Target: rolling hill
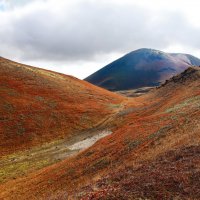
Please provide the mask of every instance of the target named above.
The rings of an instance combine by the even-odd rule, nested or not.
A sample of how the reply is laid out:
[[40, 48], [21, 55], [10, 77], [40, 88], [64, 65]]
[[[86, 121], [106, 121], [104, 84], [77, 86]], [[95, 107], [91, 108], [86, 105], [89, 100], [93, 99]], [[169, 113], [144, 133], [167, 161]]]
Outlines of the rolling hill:
[[41, 145], [48, 142], [54, 142], [63, 139], [71, 138], [75, 135], [81, 134], [83, 131], [97, 126], [110, 115], [114, 112], [114, 105], [124, 100], [123, 97], [117, 95], [103, 89], [97, 87], [73, 77], [33, 67], [28, 66], [11, 61], [4, 58], [0, 58], [0, 132], [0, 156], [6, 155], [20, 151], [29, 149], [35, 146]]
[[200, 131], [200, 89], [200, 69], [197, 67], [190, 67], [180, 74], [170, 79], [157, 88], [142, 96], [133, 98], [128, 98], [124, 101], [114, 105], [119, 108], [119, 104], [124, 104], [117, 111], [115, 115], [110, 115], [110, 120], [108, 124], [113, 123], [118, 125], [111, 129], [113, 133], [101, 139], [92, 146], [67, 159], [31, 173], [23, 177], [8, 181], [0, 185], [0, 198], [5, 199], [60, 199], [80, 199], [84, 200], [93, 199], [183, 199], [200, 199], [199, 179], [200, 167], [200, 139], [199, 135]]
[[200, 59], [188, 54], [165, 53], [161, 51], [150, 49], [143, 48], [129, 53], [104, 67], [98, 71], [86, 78], [85, 80], [91, 83], [100, 87], [105, 88], [109, 90], [114, 91], [133, 89], [143, 87], [152, 86], [156, 86], [167, 79], [183, 71], [187, 68], [191, 66], [200, 66]]

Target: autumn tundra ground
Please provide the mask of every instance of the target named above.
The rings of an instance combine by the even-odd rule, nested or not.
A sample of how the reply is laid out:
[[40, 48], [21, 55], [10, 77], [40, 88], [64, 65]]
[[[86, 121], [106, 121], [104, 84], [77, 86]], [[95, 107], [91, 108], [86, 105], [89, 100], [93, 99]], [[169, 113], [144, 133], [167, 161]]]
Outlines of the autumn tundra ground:
[[[17, 64], [3, 59], [4, 65], [13, 67], [0, 67], [4, 70], [2, 74], [4, 87], [1, 91], [4, 96], [1, 101], [3, 107], [7, 102], [12, 105], [3, 110], [1, 132], [1, 166], [7, 166], [1, 172], [0, 199], [200, 199], [200, 192], [199, 188], [200, 178], [200, 70], [196, 68], [190, 68], [181, 74], [167, 81], [161, 86], [140, 97], [126, 98], [99, 88], [74, 78], [51, 72], [20, 65], [20, 69], [17, 68]], [[68, 141], [72, 145], [105, 130], [111, 133], [100, 139], [93, 145], [68, 157], [65, 156], [70, 150], [67, 145], [61, 146]], [[56, 107], [49, 106], [50, 99], [56, 101]], [[20, 125], [24, 125], [23, 134], [18, 134]], [[36, 116], [40, 117], [41, 127], [37, 126]], [[54, 152], [57, 158], [61, 154], [61, 159], [52, 159]], [[21, 164], [19, 159], [27, 159], [26, 163]], [[35, 100], [35, 96], [40, 96], [41, 101]], [[24, 114], [24, 122], [20, 117], [20, 113]], [[56, 114], [57, 118], [51, 118], [52, 113]], [[42, 86], [40, 81], [47, 81]], [[43, 163], [50, 158], [51, 162]], [[6, 109], [13, 107], [10, 112]], [[16, 73], [10, 72], [17, 69]], [[15, 77], [8, 78], [11, 74]], [[15, 92], [13, 97], [13, 87]]]

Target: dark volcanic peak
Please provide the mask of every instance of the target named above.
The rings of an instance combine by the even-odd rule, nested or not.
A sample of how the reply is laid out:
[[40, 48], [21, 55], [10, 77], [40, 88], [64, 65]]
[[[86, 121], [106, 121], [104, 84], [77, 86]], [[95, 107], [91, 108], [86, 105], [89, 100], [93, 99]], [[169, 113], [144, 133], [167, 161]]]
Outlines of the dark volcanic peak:
[[175, 75], [179, 74], [189, 67], [195, 65], [197, 66], [200, 65], [200, 59], [188, 54], [166, 53], [158, 50], [143, 48], [131, 52], [109, 64], [93, 74], [86, 78], [85, 80], [91, 83], [107, 89], [112, 91], [134, 89], [142, 87], [147, 87], [156, 86]]
[[130, 55], [132, 53], [140, 53], [149, 55], [152, 54], [164, 54], [166, 53], [162, 51], [149, 48], [141, 48], [136, 50], [135, 50], [131, 52], [130, 51]]

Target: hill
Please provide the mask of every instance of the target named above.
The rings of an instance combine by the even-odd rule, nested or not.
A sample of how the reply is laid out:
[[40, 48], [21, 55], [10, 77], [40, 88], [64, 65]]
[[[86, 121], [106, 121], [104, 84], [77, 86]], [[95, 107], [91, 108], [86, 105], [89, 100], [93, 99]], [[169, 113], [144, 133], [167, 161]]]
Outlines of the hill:
[[6, 155], [31, 148], [48, 142], [53, 142], [63, 139], [67, 139], [71, 138], [75, 135], [81, 134], [85, 130], [96, 127], [99, 124], [115, 111], [114, 105], [120, 103], [124, 98], [105, 90], [97, 87], [73, 77], [29, 66], [23, 65], [0, 57], [0, 124], [0, 156]]
[[200, 139], [199, 135], [200, 131], [200, 107], [200, 69], [197, 67], [191, 67], [180, 74], [172, 78], [159, 87], [142, 96], [134, 98], [130, 98], [125, 101], [122, 109], [118, 110], [117, 114], [113, 115], [110, 122], [114, 122], [121, 125], [114, 128], [112, 134], [103, 138], [87, 149], [74, 156], [21, 178], [15, 180], [11, 180], [0, 186], [0, 197], [4, 199], [93, 199], [200, 199], [200, 192], [199, 187], [200, 159], [199, 155]]
[[125, 90], [138, 88], [143, 87], [156, 86], [167, 79], [183, 71], [187, 68], [194, 65], [199, 67], [200, 63], [200, 59], [188, 54], [183, 54], [167, 53], [160, 51], [151, 49], [147, 49], [143, 48], [129, 53], [104, 67], [98, 71], [86, 78], [85, 80], [91, 83], [106, 89], [113, 91]]

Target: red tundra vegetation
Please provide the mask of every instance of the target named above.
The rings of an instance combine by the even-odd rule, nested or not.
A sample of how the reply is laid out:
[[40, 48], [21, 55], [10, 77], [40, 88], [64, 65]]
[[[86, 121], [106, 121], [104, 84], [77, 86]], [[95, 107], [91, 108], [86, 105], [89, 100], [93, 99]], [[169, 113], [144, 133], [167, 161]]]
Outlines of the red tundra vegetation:
[[[46, 166], [22, 176], [7, 180], [0, 185], [0, 199], [9, 199], [89, 199], [200, 199], [200, 192], [199, 188], [200, 180], [200, 81], [200, 70], [196, 67], [189, 68], [181, 74], [172, 78], [159, 87], [142, 96], [133, 98], [126, 98], [93, 86], [87, 83], [71, 77], [14, 63], [3, 59], [1, 65], [14, 66], [9, 68], [1, 67], [5, 71], [2, 75], [7, 88], [16, 88], [15, 98], [7, 93], [2, 99], [3, 104], [6, 100], [14, 107], [12, 112], [4, 111], [6, 118], [1, 119], [5, 124], [1, 128], [1, 140], [3, 154], [37, 146], [44, 142], [48, 142], [57, 137], [72, 137], [75, 132], [97, 126], [109, 129], [114, 133], [101, 139], [92, 146], [72, 156], [54, 164]], [[22, 110], [25, 117], [24, 126], [26, 130], [30, 130], [26, 135], [32, 135], [30, 138], [24, 134], [17, 135], [14, 128], [7, 131], [8, 124], [20, 124], [20, 114]], [[37, 119], [32, 117], [34, 112], [42, 118], [41, 129], [36, 129]], [[89, 108], [88, 121], [80, 121], [80, 114], [85, 113]], [[53, 98], [56, 102], [56, 107], [49, 108], [48, 100]], [[50, 118], [50, 113], [57, 113], [60, 122]], [[35, 96], [44, 97], [40, 100], [35, 100]], [[47, 81], [43, 85], [39, 81]], [[25, 109], [28, 104], [30, 109]], [[10, 73], [13, 69], [16, 73]], [[36, 77], [30, 76], [36, 73]], [[7, 132], [9, 137], [4, 136]], [[34, 140], [27, 140], [34, 137]], [[21, 135], [25, 139], [20, 139]], [[98, 124], [99, 120], [103, 123]]]
[[113, 113], [112, 104], [117, 104], [123, 101], [124, 98], [108, 91], [97, 87], [73, 77], [45, 70], [24, 65], [2, 58], [0, 58], [0, 124], [0, 156], [22, 150], [48, 142], [60, 138], [68, 138], [86, 129], [94, 127], [109, 115]]

